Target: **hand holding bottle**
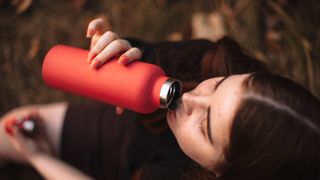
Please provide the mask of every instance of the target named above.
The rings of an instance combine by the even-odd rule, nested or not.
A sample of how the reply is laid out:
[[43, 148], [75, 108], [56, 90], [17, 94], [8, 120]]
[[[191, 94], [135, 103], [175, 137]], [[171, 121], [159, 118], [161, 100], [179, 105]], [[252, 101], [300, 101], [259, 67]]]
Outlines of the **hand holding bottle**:
[[127, 64], [142, 57], [142, 53], [138, 48], [132, 47], [128, 41], [123, 39], [120, 39], [116, 33], [109, 31], [104, 32], [104, 20], [100, 18], [94, 20], [89, 23], [87, 30], [87, 37], [91, 38], [90, 51], [88, 55], [88, 61], [91, 67], [97, 69], [107, 61], [116, 56], [120, 56], [118, 62], [123, 65]]
[[[123, 65], [127, 64], [142, 57], [142, 52], [138, 48], [132, 47], [128, 41], [123, 39], [120, 39], [116, 33], [109, 31], [105, 31], [105, 22], [102, 18], [98, 18], [91, 21], [88, 26], [87, 31], [87, 38], [91, 38], [90, 51], [88, 55], [88, 59], [87, 60], [91, 68], [96, 69], [103, 65], [108, 60], [115, 56], [120, 56], [118, 62]], [[116, 113], [121, 114], [124, 110], [122, 107], [116, 106]]]

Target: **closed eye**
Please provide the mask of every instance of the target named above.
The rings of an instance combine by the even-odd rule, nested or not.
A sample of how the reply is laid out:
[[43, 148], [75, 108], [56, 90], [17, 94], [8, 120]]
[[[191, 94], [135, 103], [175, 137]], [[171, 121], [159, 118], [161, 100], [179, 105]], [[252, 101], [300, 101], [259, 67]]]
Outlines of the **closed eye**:
[[207, 135], [209, 140], [212, 145], [213, 143], [211, 129], [211, 117], [210, 119], [211, 115], [210, 117], [211, 113], [211, 107], [209, 106], [207, 110], [207, 124], [206, 122], [207, 126]]
[[213, 144], [211, 129], [211, 121], [210, 117], [211, 111], [211, 107], [208, 107], [206, 115], [203, 119], [202, 121], [201, 119], [201, 124], [200, 128], [202, 133], [206, 139], [210, 141], [211, 144]]

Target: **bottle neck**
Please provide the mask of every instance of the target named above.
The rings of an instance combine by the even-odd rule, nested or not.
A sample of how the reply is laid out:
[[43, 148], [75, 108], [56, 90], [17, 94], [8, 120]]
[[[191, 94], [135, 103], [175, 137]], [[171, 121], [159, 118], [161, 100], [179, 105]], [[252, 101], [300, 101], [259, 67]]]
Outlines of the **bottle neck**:
[[176, 79], [168, 78], [163, 84], [161, 87], [160, 92], [160, 97], [159, 95], [160, 101], [160, 108], [171, 109], [175, 109], [180, 98], [182, 93], [182, 88], [181, 83], [180, 81]]

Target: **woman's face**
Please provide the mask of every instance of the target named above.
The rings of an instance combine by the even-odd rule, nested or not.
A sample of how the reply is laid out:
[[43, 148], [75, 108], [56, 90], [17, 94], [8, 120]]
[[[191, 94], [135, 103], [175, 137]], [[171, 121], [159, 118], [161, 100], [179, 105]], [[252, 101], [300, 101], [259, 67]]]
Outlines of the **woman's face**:
[[235, 112], [240, 102], [242, 83], [248, 74], [242, 75], [235, 75], [227, 77], [221, 77], [209, 79], [202, 82], [193, 90], [182, 95], [181, 103], [175, 111], [169, 111], [167, 115], [168, 123], [184, 153], [204, 167], [212, 169], [218, 174], [218, 165], [225, 162], [224, 149], [228, 146], [230, 130]]

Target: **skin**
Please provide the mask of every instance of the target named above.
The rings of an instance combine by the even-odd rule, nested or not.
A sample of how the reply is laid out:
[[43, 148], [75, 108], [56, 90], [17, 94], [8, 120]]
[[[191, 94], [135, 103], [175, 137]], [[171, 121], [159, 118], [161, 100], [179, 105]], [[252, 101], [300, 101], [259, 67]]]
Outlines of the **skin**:
[[[234, 75], [225, 79], [220, 77], [206, 80], [199, 84], [195, 89], [190, 92], [183, 94], [180, 106], [176, 111], [170, 111], [167, 116], [168, 123], [184, 153], [204, 167], [214, 170], [216, 174], [219, 174], [219, 166], [225, 162], [224, 149], [228, 148], [229, 140], [230, 130], [236, 110], [241, 100], [242, 88], [242, 82], [248, 77], [248, 73], [243, 75]], [[209, 130], [208, 132], [207, 124], [209, 120]], [[220, 86], [216, 86], [219, 82]]]
[[[219, 171], [218, 167], [225, 161], [223, 151], [229, 144], [228, 139], [233, 117], [241, 97], [241, 87], [243, 80], [249, 75], [234, 75], [223, 81], [216, 90], [214, 90], [217, 83], [223, 79], [223, 77], [210, 79], [199, 84], [195, 89], [190, 92], [183, 94], [180, 105], [177, 110], [168, 112], [167, 117], [168, 123], [183, 151], [191, 158], [204, 167], [211, 169], [218, 175]], [[60, 146], [60, 138], [64, 116], [68, 105], [64, 103], [47, 105], [40, 105], [29, 107], [24, 107], [19, 111], [13, 111], [7, 114], [3, 117], [1, 122], [0, 137], [1, 147], [0, 156], [18, 157], [19, 161], [27, 162], [37, 169], [46, 179], [59, 179], [68, 177], [68, 179], [89, 179], [85, 174], [58, 159], [55, 155], [59, 156]], [[104, 21], [101, 19], [95, 19], [88, 24], [87, 37], [91, 38], [90, 51], [88, 55], [88, 66], [94, 69], [97, 69], [114, 56], [119, 56], [118, 63], [125, 65], [133, 61], [141, 58], [142, 54], [140, 50], [131, 46], [128, 41], [121, 39], [114, 33], [110, 31], [105, 31], [104, 26]], [[43, 119], [45, 128], [44, 132], [47, 139], [25, 139], [14, 124], [9, 122], [15, 117], [27, 115], [36, 110]], [[116, 112], [120, 115], [123, 111], [122, 107], [116, 107]], [[14, 133], [10, 134], [4, 130], [5, 125]], [[3, 159], [0, 157], [0, 164]], [[206, 120], [210, 118], [210, 123]], [[47, 148], [52, 146], [52, 150]], [[207, 129], [207, 123], [210, 125]], [[8, 158], [14, 160], [14, 158]]]

